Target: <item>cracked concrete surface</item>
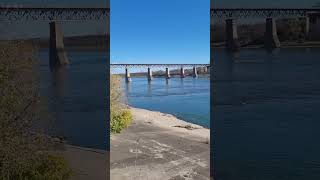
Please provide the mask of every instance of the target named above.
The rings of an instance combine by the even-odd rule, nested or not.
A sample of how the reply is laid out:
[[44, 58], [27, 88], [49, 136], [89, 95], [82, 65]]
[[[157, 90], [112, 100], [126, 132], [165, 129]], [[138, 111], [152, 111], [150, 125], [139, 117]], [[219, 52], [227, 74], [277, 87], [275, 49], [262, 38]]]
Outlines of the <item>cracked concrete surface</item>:
[[109, 175], [108, 165], [109, 159], [109, 152], [107, 151], [87, 148], [69, 145], [63, 145], [64, 147], [60, 151], [67, 161], [68, 165], [69, 165], [73, 172], [73, 175], [72, 180], [86, 180], [90, 179], [99, 180], [104, 180], [108, 179]]
[[[159, 113], [155, 115], [153, 111], [141, 110], [137, 111], [134, 107], [133, 111], [133, 122], [129, 128], [125, 130], [120, 134], [112, 135], [111, 138], [110, 174], [112, 180], [194, 180], [205, 180], [210, 179], [209, 175], [210, 167], [210, 145], [208, 144], [208, 140], [202, 137], [198, 137], [190, 132], [191, 130], [180, 130], [172, 129], [173, 125], [169, 128], [159, 127], [144, 117], [159, 118], [158, 120], [162, 120], [162, 118], [176, 118], [171, 116], [163, 116], [159, 117]], [[142, 111], [144, 116], [141, 115]]]

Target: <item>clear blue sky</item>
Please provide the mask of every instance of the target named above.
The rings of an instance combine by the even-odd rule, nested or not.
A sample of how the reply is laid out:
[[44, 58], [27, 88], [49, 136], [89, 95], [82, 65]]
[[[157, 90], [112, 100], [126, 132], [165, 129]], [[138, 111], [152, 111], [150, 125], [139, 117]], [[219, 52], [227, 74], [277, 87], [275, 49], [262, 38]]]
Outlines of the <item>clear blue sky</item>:
[[53, 7], [51, 6], [70, 7], [104, 7], [108, 5], [109, 4], [109, 0], [1, 0], [0, 5], [13, 5], [18, 4], [16, 5], [34, 6], [45, 7], [43, 6]]
[[290, 7], [295, 8], [310, 7], [317, 3], [318, 2], [320, 2], [320, 0], [210, 0], [212, 1], [211, 5], [213, 6], [211, 7], [223, 7], [236, 8], [243, 7], [241, 8], [250, 7], [276, 7], [285, 7], [289, 8]]
[[111, 0], [110, 4], [111, 14], [110, 26], [111, 44], [111, 63], [209, 63], [210, 53], [210, 10], [210, 0], [121, 0]]

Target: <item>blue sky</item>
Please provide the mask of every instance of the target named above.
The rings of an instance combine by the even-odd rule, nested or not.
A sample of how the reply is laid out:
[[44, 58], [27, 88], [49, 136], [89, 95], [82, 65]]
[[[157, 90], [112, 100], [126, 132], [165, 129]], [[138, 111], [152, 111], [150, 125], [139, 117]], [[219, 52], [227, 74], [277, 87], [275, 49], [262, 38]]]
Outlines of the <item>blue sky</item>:
[[231, 8], [248, 7], [265, 7], [263, 8], [272, 7], [285, 7], [289, 8], [290, 7], [295, 8], [310, 7], [318, 2], [320, 2], [319, 0], [212, 0], [212, 7], [227, 7]]
[[67, 7], [65, 6], [74, 7], [97, 7], [106, 6], [109, 4], [109, 0], [1, 0], [0, 5], [10, 5], [15, 4], [29, 6], [41, 6], [39, 7], [47, 6], [51, 7], [54, 6], [58, 6]]
[[111, 0], [110, 4], [111, 12], [110, 30], [111, 40], [111, 63], [209, 63], [210, 53], [210, 25], [210, 17], [209, 13], [210, 5], [210, 0], [119, 0]]

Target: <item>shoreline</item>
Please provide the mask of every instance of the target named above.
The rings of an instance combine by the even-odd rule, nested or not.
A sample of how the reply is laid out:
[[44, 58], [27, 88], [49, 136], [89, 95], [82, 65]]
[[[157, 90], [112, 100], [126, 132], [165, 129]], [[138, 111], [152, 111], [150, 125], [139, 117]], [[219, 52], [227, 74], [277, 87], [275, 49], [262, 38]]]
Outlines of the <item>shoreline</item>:
[[71, 180], [83, 180], [92, 179], [101, 180], [106, 179], [109, 175], [108, 167], [109, 157], [109, 151], [89, 148], [71, 145], [69, 144], [63, 144], [63, 149], [57, 152], [61, 154], [65, 159], [70, 168], [72, 169], [73, 173]]
[[111, 179], [119, 179], [123, 180], [140, 179], [168, 180], [179, 179], [189, 179], [210, 180], [210, 130], [194, 124], [179, 119], [172, 115], [133, 107], [129, 107], [133, 117], [131, 124], [119, 134], [111, 134], [110, 141], [111, 146], [110, 157], [110, 175]]
[[155, 111], [144, 109], [129, 106], [130, 111], [132, 112], [133, 118], [134, 119], [136, 123], [147, 123], [155, 127], [164, 129], [177, 133], [184, 133], [193, 138], [193, 137], [208, 141], [209, 144], [210, 140], [210, 129], [202, 126], [200, 125], [194, 124], [181, 119], [171, 114], [165, 113], [159, 111]]
[[[320, 46], [320, 42], [316, 41], [309, 41], [307, 42], [302, 43], [294, 42], [280, 42], [280, 44], [281, 44], [279, 48], [281, 49], [282, 48], [319, 48]], [[251, 45], [244, 45], [239, 48], [241, 49], [263, 49], [265, 48], [263, 44], [253, 44]], [[227, 49], [226, 48], [224, 43], [211, 43], [211, 48], [223, 49]]]

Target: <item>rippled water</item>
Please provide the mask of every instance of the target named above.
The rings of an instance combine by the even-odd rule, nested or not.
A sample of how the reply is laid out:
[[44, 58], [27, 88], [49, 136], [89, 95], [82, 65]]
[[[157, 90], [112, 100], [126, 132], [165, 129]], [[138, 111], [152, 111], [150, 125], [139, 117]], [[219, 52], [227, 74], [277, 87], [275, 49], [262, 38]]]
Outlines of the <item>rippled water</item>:
[[68, 142], [75, 145], [102, 149], [106, 149], [109, 143], [107, 123], [107, 105], [106, 107], [107, 98], [106, 85], [107, 87], [106, 79], [107, 71], [106, 73], [107, 54], [104, 52], [76, 52], [68, 51], [67, 54], [71, 64], [64, 69], [61, 69], [55, 73], [50, 72], [48, 61], [48, 53], [45, 51], [40, 53], [40, 67], [41, 95], [47, 103], [49, 113], [51, 118], [49, 126], [49, 130], [52, 135], [64, 136]]
[[210, 89], [209, 78], [201, 77], [197, 78], [187, 77], [186, 78], [174, 77], [168, 80], [161, 77], [155, 78], [149, 83], [146, 77], [138, 77], [132, 78], [132, 82], [126, 84], [123, 80], [123, 84], [126, 90], [129, 105], [134, 107], [163, 112], [172, 114], [186, 121], [201, 125], [206, 127], [210, 127], [210, 115], [209, 111], [210, 103], [209, 99], [210, 95]]
[[259, 50], [242, 49], [239, 54], [232, 55], [226, 54], [224, 50], [214, 50], [212, 54], [215, 61], [214, 82], [214, 96], [213, 127], [216, 134], [212, 137], [214, 144], [214, 167], [217, 180], [299, 180], [303, 179], [316, 180], [320, 178], [320, 145], [317, 141], [320, 137], [320, 115], [319, 111], [320, 103], [320, 49], [308, 49], [284, 49], [271, 53], [266, 53], [263, 49]]

